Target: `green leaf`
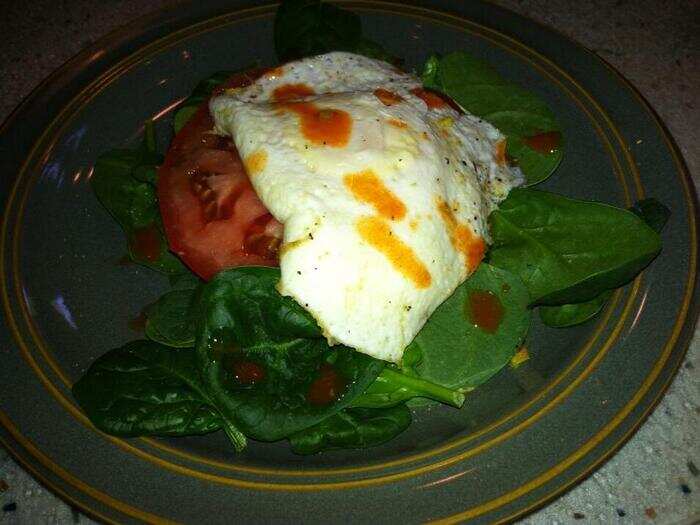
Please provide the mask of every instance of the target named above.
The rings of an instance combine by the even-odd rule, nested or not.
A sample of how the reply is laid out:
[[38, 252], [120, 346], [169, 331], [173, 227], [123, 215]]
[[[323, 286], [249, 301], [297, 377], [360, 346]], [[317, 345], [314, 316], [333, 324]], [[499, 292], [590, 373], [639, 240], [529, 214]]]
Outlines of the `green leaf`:
[[[265, 441], [279, 440], [316, 424], [346, 407], [373, 382], [383, 367], [383, 363], [343, 346], [330, 348], [321, 336], [317, 325], [308, 313], [290, 298], [279, 295], [275, 287], [279, 277], [279, 269], [256, 267], [242, 267], [221, 272], [203, 288], [197, 338], [199, 365], [210, 395], [223, 417], [250, 437]], [[312, 384], [328, 373], [341, 379], [336, 384], [340, 394], [325, 404], [313, 404], [308, 400]], [[252, 383], [236, 379], [237, 366], [253, 367], [264, 374], [262, 378]]]
[[[585, 322], [599, 313], [612, 295], [612, 290], [608, 290], [596, 297], [583, 303], [567, 304], [559, 306], [544, 306], [539, 309], [540, 317], [546, 325], [559, 328], [571, 326]], [[643, 220], [648, 226], [658, 233], [661, 232], [671, 213], [669, 209], [654, 198], [649, 198], [637, 202], [630, 210]]]
[[231, 71], [220, 71], [199, 82], [189, 97], [185, 99], [176, 112], [174, 116], [173, 126], [176, 133], [180, 131], [194, 114], [195, 114], [203, 102], [209, 98], [215, 88], [222, 84], [236, 72]]
[[298, 454], [307, 455], [330, 449], [366, 448], [378, 445], [392, 439], [405, 430], [411, 424], [411, 414], [404, 404], [393, 407], [381, 409], [364, 409], [360, 408], [346, 409], [330, 417], [311, 427], [292, 435], [289, 439], [294, 452]]
[[[126, 234], [128, 250], [131, 259], [135, 262], [167, 274], [179, 274], [187, 271], [181, 262], [169, 250], [163, 233], [155, 188], [156, 164], [162, 161], [162, 157], [150, 149], [155, 147], [151, 126], [147, 125], [143, 145], [134, 149], [115, 149], [102, 154], [97, 160], [91, 182], [92, 189], [100, 202], [119, 224]], [[157, 240], [159, 247], [159, 253], [156, 257], [139, 253], [135, 248], [141, 235]]]
[[489, 255], [489, 263], [519, 276], [528, 288], [533, 305], [557, 305], [589, 301], [607, 290], [621, 286], [633, 278], [656, 257], [661, 247], [660, 236], [631, 212], [605, 204], [571, 199], [547, 192], [516, 188], [489, 218], [493, 242]]
[[465, 398], [464, 394], [457, 390], [449, 389], [437, 384], [386, 366], [375, 381], [370, 385], [368, 389], [354, 400], [352, 404], [353, 407], [373, 408], [381, 408], [395, 406], [406, 401], [417, 397], [429, 399], [460, 408], [464, 402]]
[[175, 436], [210, 433], [221, 428], [222, 421], [217, 411], [212, 408], [197, 372], [196, 354], [193, 349], [173, 349], [148, 341], [135, 341], [105, 354], [96, 360], [73, 388], [74, 397], [95, 426], [106, 433], [119, 436], [131, 436], [154, 435]]
[[199, 291], [198, 287], [189, 289], [178, 289], [170, 291], [162, 296], [153, 304], [147, 308], [147, 319], [145, 327], [145, 335], [150, 339], [165, 345], [179, 348], [184, 347], [194, 347], [195, 342], [196, 302]]
[[426, 87], [445, 93], [467, 111], [489, 122], [507, 136], [507, 154], [515, 160], [525, 176], [528, 185], [538, 184], [550, 176], [560, 163], [563, 153], [563, 141], [553, 151], [542, 153], [527, 145], [526, 139], [543, 133], [556, 132], [561, 139], [562, 130], [553, 113], [545, 103], [534, 94], [504, 79], [490, 65], [475, 58], [464, 52], [455, 52], [440, 58], [433, 56], [424, 65], [422, 79]]
[[[504, 270], [482, 263], [474, 274], [453, 293], [433, 314], [408, 348], [415, 364], [415, 352], [419, 352], [422, 360], [413, 366], [419, 377], [451, 389], [475, 387], [484, 382], [509, 362], [529, 330], [530, 312], [527, 307], [530, 298], [523, 283], [515, 276]], [[473, 295], [491, 292], [504, 311], [495, 332], [490, 332], [476, 326], [471, 319], [470, 299]]]
[[541, 319], [546, 325], [556, 328], [562, 328], [577, 325], [587, 321], [594, 317], [601, 311], [612, 295], [612, 291], [608, 290], [588, 301], [582, 303], [568, 304], [557, 306], [543, 306], [539, 308], [539, 314]]
[[277, 11], [274, 23], [274, 32], [275, 48], [278, 58], [282, 62], [333, 51], [349, 51], [384, 60], [393, 61], [393, 57], [384, 50], [379, 44], [362, 37], [361, 20], [356, 14], [320, 0], [284, 0]]

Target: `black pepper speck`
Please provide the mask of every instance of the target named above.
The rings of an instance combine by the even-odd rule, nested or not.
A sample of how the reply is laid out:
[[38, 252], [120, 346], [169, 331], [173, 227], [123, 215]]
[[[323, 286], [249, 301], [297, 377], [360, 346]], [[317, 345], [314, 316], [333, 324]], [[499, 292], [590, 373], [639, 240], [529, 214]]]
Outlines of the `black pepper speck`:
[[681, 490], [684, 494], [690, 494], [692, 491], [688, 485], [684, 483], [683, 482], [680, 486]]
[[616, 510], [617, 514], [619, 517], [623, 517], [626, 516], [626, 512], [622, 509], [621, 508], [617, 508]]
[[12, 512], [16, 511], [17, 507], [17, 504], [14, 502], [10, 502], [12, 503], [5, 504], [2, 508], [3, 512]]
[[688, 469], [693, 476], [697, 477], [700, 473], [700, 472], [697, 467], [693, 462], [693, 461], [688, 460], [687, 465]]
[[585, 518], [585, 515], [582, 513], [578, 512], [574, 512], [573, 515], [574, 519], [577, 520], [581, 520]]
[[297, 274], [300, 275], [301, 275], [301, 271], [297, 271]]

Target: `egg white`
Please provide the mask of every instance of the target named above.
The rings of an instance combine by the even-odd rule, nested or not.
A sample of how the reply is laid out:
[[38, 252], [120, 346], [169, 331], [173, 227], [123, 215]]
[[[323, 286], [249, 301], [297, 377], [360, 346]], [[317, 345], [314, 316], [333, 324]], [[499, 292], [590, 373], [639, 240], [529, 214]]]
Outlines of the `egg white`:
[[[399, 363], [405, 348], [434, 311], [474, 269], [455, 245], [453, 233], [437, 205], [443, 202], [458, 225], [467, 226], [474, 235], [488, 241], [487, 216], [522, 178], [520, 172], [498, 162], [497, 145], [505, 138], [496, 128], [472, 115], [460, 113], [448, 106], [431, 108], [411, 91], [422, 86], [416, 77], [399, 71], [389, 64], [350, 53], [336, 52], [288, 63], [250, 85], [213, 98], [209, 106], [218, 132], [232, 137], [244, 161], [248, 160], [249, 175], [257, 194], [276, 219], [284, 224], [284, 238], [280, 256], [281, 278], [278, 288], [281, 294], [291, 296], [314, 316], [330, 342], [343, 344], [380, 359]], [[353, 125], [346, 145], [339, 147], [315, 143], [301, 132], [299, 115], [280, 106], [273, 98], [274, 89], [291, 84], [304, 84], [316, 93], [303, 99], [318, 108], [349, 113]], [[392, 258], [360, 234], [362, 221], [385, 225], [391, 233], [429, 273], [429, 286], [405, 270], [401, 257]], [[348, 175], [370, 173], [405, 207], [405, 215], [393, 218], [382, 216], [375, 205], [354, 195], [348, 185]], [[379, 87], [399, 96], [401, 101], [387, 106], [374, 92]]]

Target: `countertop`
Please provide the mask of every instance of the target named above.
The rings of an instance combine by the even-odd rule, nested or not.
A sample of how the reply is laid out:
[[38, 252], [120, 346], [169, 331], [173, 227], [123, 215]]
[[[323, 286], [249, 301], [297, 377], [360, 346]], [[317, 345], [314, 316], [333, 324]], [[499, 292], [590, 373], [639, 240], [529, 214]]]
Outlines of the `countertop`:
[[[581, 1], [513, 0], [496, 0], [497, 3], [559, 30], [595, 52], [612, 64], [640, 90], [668, 127], [681, 149], [696, 186], [700, 186], [700, 62], [700, 7], [697, 0], [668, 0], [662, 4], [654, 0]], [[682, 367], [662, 402], [639, 431], [613, 458], [591, 477], [560, 498], [522, 521], [527, 524], [584, 522], [589, 523], [693, 523], [700, 520], [700, 373], [700, 334], [698, 328]], [[130, 20], [170, 3], [166, 0], [111, 0], [99, 2], [88, 0], [36, 0], [32, 2], [4, 0], [0, 22], [0, 122], [44, 78], [69, 58], [101, 36]], [[92, 523], [88, 519], [40, 486], [0, 448], [0, 523]]]

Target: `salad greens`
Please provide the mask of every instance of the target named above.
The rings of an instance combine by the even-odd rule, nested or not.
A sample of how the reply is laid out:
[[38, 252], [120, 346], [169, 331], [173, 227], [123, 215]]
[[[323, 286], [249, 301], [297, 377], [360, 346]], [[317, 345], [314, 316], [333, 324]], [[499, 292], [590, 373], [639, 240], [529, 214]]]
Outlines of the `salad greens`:
[[96, 360], [85, 375], [73, 386], [73, 395], [96, 427], [105, 432], [120, 436], [159, 435], [180, 435], [203, 434], [221, 429], [222, 419], [212, 406], [196, 368], [196, 353], [191, 349], [174, 349], [149, 341], [135, 341], [111, 351]]
[[494, 125], [507, 137], [507, 154], [513, 158], [524, 174], [528, 185], [536, 184], [546, 179], [558, 167], [563, 155], [563, 144], [556, 144], [544, 151], [539, 151], [528, 145], [528, 140], [545, 133], [555, 132], [560, 142], [562, 130], [553, 113], [546, 103], [534, 94], [504, 79], [490, 65], [475, 58], [464, 52], [455, 52], [440, 58], [433, 56], [425, 63], [422, 76], [424, 85], [448, 95], [464, 109]]
[[[547, 326], [564, 327], [588, 321], [602, 309], [615, 288], [626, 284], [654, 259], [661, 249], [660, 232], [670, 212], [653, 198], [638, 202], [630, 211], [599, 203], [579, 201], [539, 190], [515, 189], [489, 218], [493, 244], [484, 263], [436, 310], [406, 350], [400, 366], [385, 363], [343, 346], [329, 346], [314, 318], [295, 301], [278, 293], [279, 268], [241, 267], [222, 271], [206, 284], [193, 274], [169, 251], [164, 237], [155, 189], [162, 156], [156, 152], [153, 124], [148, 122], [142, 144], [134, 149], [115, 149], [98, 157], [91, 183], [96, 196], [125, 231], [132, 260], [168, 275], [172, 287], [146, 309], [145, 340], [131, 342], [98, 358], [73, 388], [74, 397], [97, 428], [118, 436], [174, 436], [203, 434], [223, 429], [237, 451], [244, 448], [248, 438], [264, 441], [288, 440], [294, 453], [307, 454], [338, 448], [362, 448], [377, 445], [395, 437], [411, 424], [411, 408], [428, 400], [460, 408], [467, 392], [483, 383], [510, 362], [527, 335], [534, 306]], [[561, 127], [543, 100], [501, 77], [492, 67], [460, 51], [441, 57], [431, 57], [422, 69], [425, 87], [450, 95], [461, 107], [498, 127], [507, 136], [507, 153], [521, 167], [530, 185], [543, 181], [556, 169], [564, 152], [559, 142], [548, 152], [532, 147], [531, 138], [544, 133], [561, 140]], [[396, 62], [381, 46], [363, 37], [359, 16], [319, 0], [284, 0], [277, 13], [274, 30], [276, 52], [281, 61], [333, 50], [347, 50]], [[174, 115], [174, 132], [178, 132], [230, 73], [219, 72], [200, 82]], [[475, 300], [491, 303], [497, 318], [493, 325], [477, 322]], [[143, 250], [143, 236], [150, 242], [150, 250]]]
[[411, 424], [411, 412], [404, 404], [381, 409], [372, 409], [354, 408], [345, 410], [293, 435], [289, 439], [293, 451], [298, 454], [307, 455], [334, 448], [365, 448], [381, 444], [393, 438], [405, 430]]
[[[599, 313], [612, 295], [612, 291], [608, 290], [593, 299], [581, 303], [567, 304], [556, 306], [544, 306], [539, 309], [540, 317], [545, 324], [552, 327], [566, 327], [582, 323], [593, 317]], [[646, 224], [656, 232], [660, 234], [670, 215], [670, 210], [655, 199], [649, 198], [637, 202], [630, 210], [643, 220]]]
[[220, 71], [201, 81], [197, 85], [190, 96], [184, 100], [175, 113], [173, 123], [173, 128], [176, 133], [180, 131], [191, 117], [196, 113], [199, 108], [209, 97], [217, 86], [221, 84], [229, 78], [234, 72], [232, 71]]
[[505, 269], [519, 276], [528, 288], [532, 305], [555, 305], [588, 301], [607, 290], [626, 284], [654, 259], [661, 249], [660, 236], [634, 213], [602, 203], [579, 201], [547, 192], [528, 189], [514, 189], [509, 196], [489, 218], [493, 244], [489, 252], [489, 262], [495, 266]]
[[[92, 189], [100, 202], [110, 213], [123, 229], [127, 237], [128, 253], [132, 261], [167, 274], [178, 274], [186, 271], [184, 266], [175, 255], [170, 252], [163, 233], [155, 188], [156, 170], [162, 161], [162, 156], [155, 151], [155, 138], [153, 124], [147, 121], [143, 141], [140, 146], [134, 149], [116, 149], [103, 154], [97, 159], [91, 182]], [[150, 245], [157, 244], [156, 249], [140, 250], [139, 246], [144, 240]]]
[[178, 348], [194, 346], [195, 336], [195, 308], [200, 290], [198, 286], [191, 288], [184, 288], [171, 290], [162, 296], [154, 303], [147, 308], [146, 314], [145, 335], [150, 339], [164, 345]]
[[285, 0], [279, 7], [274, 24], [274, 36], [275, 48], [278, 58], [282, 62], [333, 51], [348, 51], [391, 62], [397, 61], [378, 44], [362, 36], [361, 20], [356, 14], [320, 0]]
[[[527, 334], [531, 313], [527, 307], [530, 299], [527, 289], [517, 277], [507, 271], [482, 263], [474, 274], [457, 289], [454, 294], [438, 307], [415, 338], [409, 347], [420, 356], [420, 361], [412, 367], [420, 377], [450, 388], [473, 388], [484, 382], [509, 362]], [[475, 294], [487, 293], [496, 298], [504, 311], [496, 331], [490, 332], [476, 326], [470, 317], [470, 298]]]

